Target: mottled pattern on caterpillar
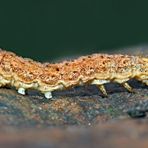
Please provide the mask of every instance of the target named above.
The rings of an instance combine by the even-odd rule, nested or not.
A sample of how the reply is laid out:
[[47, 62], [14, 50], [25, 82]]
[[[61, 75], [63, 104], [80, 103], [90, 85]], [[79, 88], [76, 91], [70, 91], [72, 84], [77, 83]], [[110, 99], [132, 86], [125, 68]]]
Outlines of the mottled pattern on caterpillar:
[[42, 63], [36, 62], [30, 59], [20, 57], [13, 53], [8, 51], [0, 50], [0, 87], [7, 85], [16, 88], [20, 94], [25, 94], [25, 89], [34, 89], [38, 90], [43, 93], [44, 93], [46, 98], [52, 98], [52, 91], [61, 89], [65, 89], [73, 86], [89, 84], [96, 84], [103, 94], [107, 95], [106, 89], [103, 84], [111, 82], [116, 82], [122, 84], [127, 90], [131, 92], [132, 90], [131, 86], [126, 82], [130, 79], [134, 78], [148, 85], [148, 57], [142, 57], [126, 55], [116, 54], [112, 55], [104, 54], [95, 54], [87, 56], [83, 56], [74, 60], [68, 61], [64, 61], [60, 63], [53, 64], [47, 63]]

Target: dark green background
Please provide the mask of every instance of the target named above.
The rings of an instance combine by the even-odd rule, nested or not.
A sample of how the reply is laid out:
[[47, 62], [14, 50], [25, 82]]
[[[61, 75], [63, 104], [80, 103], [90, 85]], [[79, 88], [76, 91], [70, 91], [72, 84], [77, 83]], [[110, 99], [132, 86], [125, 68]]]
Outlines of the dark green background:
[[98, 52], [104, 49], [112, 49], [134, 45], [146, 43], [148, 42], [148, 0], [0, 0], [0, 47], [13, 51], [20, 55], [29, 57], [33, 58], [37, 60], [52, 60], [59, 57], [63, 56], [93, 53]]

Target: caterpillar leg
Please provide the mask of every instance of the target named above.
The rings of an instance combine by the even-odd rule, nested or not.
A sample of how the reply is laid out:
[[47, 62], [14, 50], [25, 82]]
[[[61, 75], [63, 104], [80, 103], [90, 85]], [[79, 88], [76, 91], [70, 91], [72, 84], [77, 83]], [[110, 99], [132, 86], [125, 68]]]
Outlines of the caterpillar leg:
[[25, 89], [23, 88], [19, 88], [18, 91], [19, 94], [25, 95]]
[[121, 84], [123, 85], [122, 86], [128, 90], [129, 92], [133, 92], [133, 88], [126, 82], [125, 82]]
[[104, 86], [105, 85], [97, 85], [97, 86], [104, 96], [107, 96], [108, 95]]
[[3, 87], [3, 84], [0, 84], [0, 87]]
[[148, 86], [148, 76], [144, 75], [137, 77], [135, 78], [143, 83]]
[[130, 92], [134, 92], [132, 87], [127, 83], [128, 79], [115, 79], [114, 81], [120, 84], [126, 89]]
[[45, 98], [50, 99], [52, 98], [52, 94], [49, 90], [49, 92], [45, 92], [44, 94]]
[[107, 96], [107, 93], [105, 88], [103, 84], [111, 82], [108, 80], [96, 80], [96, 79], [92, 81], [91, 84], [93, 84], [97, 85], [97, 86], [104, 96]]
[[142, 80], [142, 83], [146, 84], [148, 87], [148, 80]]

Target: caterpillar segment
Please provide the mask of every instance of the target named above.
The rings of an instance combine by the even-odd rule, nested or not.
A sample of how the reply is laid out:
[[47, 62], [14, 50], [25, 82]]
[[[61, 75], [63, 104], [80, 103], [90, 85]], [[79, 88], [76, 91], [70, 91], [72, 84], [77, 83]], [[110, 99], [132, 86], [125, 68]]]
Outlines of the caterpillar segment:
[[114, 82], [121, 84], [125, 88], [130, 92], [134, 92], [133, 91], [132, 87], [128, 84], [128, 80], [135, 78], [148, 86], [148, 57], [142, 57], [127, 55], [116, 54], [112, 55], [104, 54], [95, 54], [87, 56], [83, 56], [79, 58], [69, 61], [64, 61], [60, 63], [51, 64], [49, 63], [42, 63], [34, 61], [30, 59], [20, 57], [13, 53], [8, 51], [0, 50], [0, 87], [6, 86], [15, 87], [19, 94], [25, 95], [26, 90], [31, 89], [35, 89], [43, 93], [45, 97], [49, 99], [52, 98], [52, 92], [56, 90], [62, 90], [67, 89], [74, 86], [90, 84], [97, 85], [98, 89], [103, 93], [103, 95], [107, 96], [107, 92], [103, 84]]

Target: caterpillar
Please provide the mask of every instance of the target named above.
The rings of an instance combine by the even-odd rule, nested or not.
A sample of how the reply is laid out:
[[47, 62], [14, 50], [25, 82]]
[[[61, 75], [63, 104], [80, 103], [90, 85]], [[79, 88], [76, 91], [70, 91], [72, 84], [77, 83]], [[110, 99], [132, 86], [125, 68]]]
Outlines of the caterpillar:
[[46, 98], [52, 98], [52, 91], [57, 90], [61, 90], [69, 88], [78, 85], [93, 84], [97, 85], [100, 90], [103, 94], [103, 95], [107, 96], [107, 92], [104, 86], [105, 83], [116, 82], [120, 84], [124, 87], [130, 92], [132, 92], [132, 87], [128, 84], [128, 80], [134, 78], [140, 81], [148, 86], [148, 58], [146, 57], [133, 56], [129, 55], [116, 54], [112, 55], [106, 54], [94, 54], [80, 57], [74, 60], [64, 61], [60, 63], [42, 63], [34, 61], [31, 59], [21, 57], [12, 52], [5, 51], [0, 48], [0, 87], [6, 86], [15, 87], [19, 94], [25, 95], [26, 89], [35, 89], [39, 91], [44, 94]]

